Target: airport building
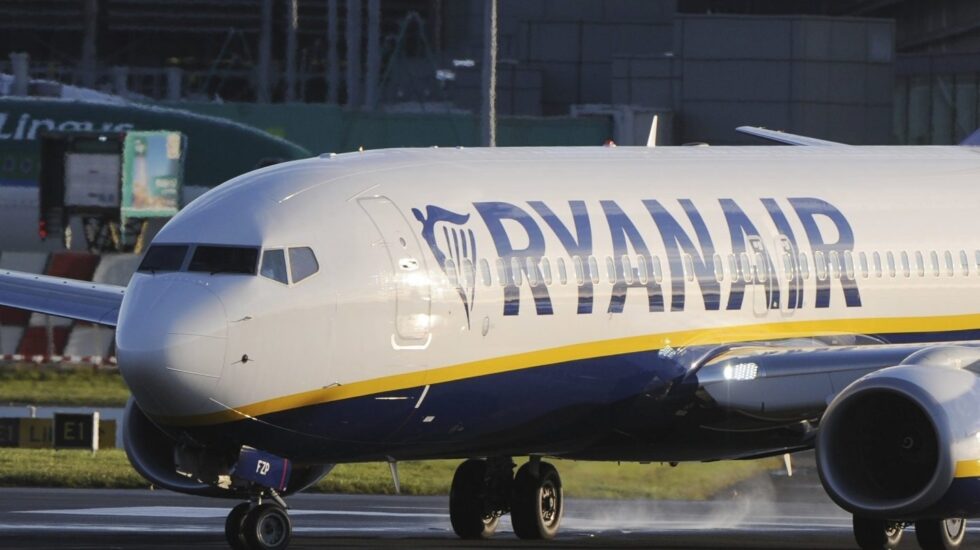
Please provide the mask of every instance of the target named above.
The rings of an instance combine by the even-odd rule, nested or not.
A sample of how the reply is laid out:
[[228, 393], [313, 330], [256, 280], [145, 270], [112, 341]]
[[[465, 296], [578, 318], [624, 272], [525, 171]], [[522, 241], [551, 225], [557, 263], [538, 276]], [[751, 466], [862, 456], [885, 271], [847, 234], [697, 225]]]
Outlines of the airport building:
[[[661, 143], [748, 143], [731, 130], [739, 124], [760, 125], [854, 143], [955, 143], [976, 128], [980, 39], [976, 24], [980, 6], [966, 0], [932, 3], [897, 0], [815, 0], [788, 3], [775, 0], [499, 0], [498, 7], [497, 111], [501, 116], [603, 118], [607, 124], [581, 131], [583, 141], [604, 133], [625, 143], [639, 142], [653, 112], [661, 115]], [[420, 115], [432, 122], [430, 144], [473, 144], [477, 126], [453, 115], [479, 113], [483, 99], [482, 71], [487, 14], [483, 0], [226, 0], [145, 2], [133, 0], [42, 1], [1, 0], [0, 11], [0, 72], [10, 73], [25, 52], [31, 77], [85, 86], [142, 100], [162, 101], [272, 129], [290, 138], [312, 132], [303, 124], [367, 128], [360, 136], [301, 143], [309, 148], [351, 149], [358, 146], [423, 145], [401, 134], [418, 132], [418, 117], [408, 124], [416, 132], [404, 132], [388, 119]], [[537, 141], [510, 144], [570, 143], [560, 137], [568, 125], [549, 130]], [[325, 105], [381, 115], [348, 120]], [[302, 104], [311, 108], [266, 110], [267, 105]], [[283, 128], [270, 127], [268, 118], [287, 118]], [[227, 106], [233, 103], [257, 104], [253, 109]]]
[[[203, 190], [273, 159], [286, 160], [314, 153], [399, 146], [480, 146], [488, 12], [486, 0], [69, 0], [0, 0], [0, 245], [0, 267], [124, 285], [134, 267], [132, 256], [91, 256], [78, 252], [81, 229], [75, 220], [75, 251], [65, 252], [60, 238], [38, 240], [36, 193], [25, 182], [38, 179], [40, 159], [33, 124], [77, 126], [109, 120], [118, 127], [183, 129], [189, 138], [188, 189]], [[980, 84], [980, 5], [970, 1], [843, 0], [497, 0], [497, 142], [501, 145], [597, 145], [611, 139], [625, 145], [646, 143], [654, 114], [658, 117], [657, 143], [759, 144], [759, 140], [733, 132], [739, 125], [756, 125], [854, 144], [956, 144], [979, 126]], [[110, 339], [63, 321], [0, 309], [0, 356], [111, 356]], [[144, 105], [154, 104], [244, 123], [299, 145], [269, 143], [242, 150], [245, 133], [221, 140], [216, 122], [153, 118], [172, 116]], [[108, 104], [73, 117], [64, 108], [23, 101], [23, 95], [82, 97]], [[239, 154], [215, 152], [205, 165], [199, 148], [206, 143], [238, 143]]]

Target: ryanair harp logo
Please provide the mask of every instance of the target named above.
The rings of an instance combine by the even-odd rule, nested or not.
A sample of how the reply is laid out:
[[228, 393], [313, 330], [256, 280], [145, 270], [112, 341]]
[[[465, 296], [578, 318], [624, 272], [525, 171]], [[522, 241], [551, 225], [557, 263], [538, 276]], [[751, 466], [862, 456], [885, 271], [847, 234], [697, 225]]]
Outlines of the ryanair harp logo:
[[476, 279], [474, 270], [478, 260], [475, 235], [472, 230], [464, 227], [470, 218], [470, 214], [460, 214], [429, 204], [424, 215], [417, 207], [412, 209], [413, 215], [422, 225], [421, 235], [429, 247], [438, 264], [450, 281], [456, 282], [456, 290], [463, 304], [467, 319], [467, 325], [470, 326], [470, 316], [475, 297]]

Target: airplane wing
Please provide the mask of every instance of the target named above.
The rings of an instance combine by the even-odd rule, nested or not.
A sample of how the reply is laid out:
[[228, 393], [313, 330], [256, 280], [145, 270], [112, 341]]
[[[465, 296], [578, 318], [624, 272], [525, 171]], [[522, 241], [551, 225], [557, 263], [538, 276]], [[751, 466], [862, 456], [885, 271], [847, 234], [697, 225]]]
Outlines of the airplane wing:
[[736, 127], [736, 131], [764, 139], [790, 145], [803, 146], [847, 146], [846, 144], [814, 138], [758, 127], [744, 126]]
[[899, 344], [871, 344], [847, 346], [819, 345], [794, 347], [768, 346], [752, 346], [736, 347], [713, 354], [693, 369], [689, 376], [695, 375], [705, 395], [721, 408], [750, 414], [776, 418], [803, 417], [812, 414], [819, 415], [839, 392], [858, 379], [875, 371], [901, 364], [914, 354], [928, 348], [951, 347], [980, 349], [980, 342], [966, 342]]
[[0, 305], [109, 326], [115, 328], [125, 289], [123, 287], [9, 271], [0, 271]]

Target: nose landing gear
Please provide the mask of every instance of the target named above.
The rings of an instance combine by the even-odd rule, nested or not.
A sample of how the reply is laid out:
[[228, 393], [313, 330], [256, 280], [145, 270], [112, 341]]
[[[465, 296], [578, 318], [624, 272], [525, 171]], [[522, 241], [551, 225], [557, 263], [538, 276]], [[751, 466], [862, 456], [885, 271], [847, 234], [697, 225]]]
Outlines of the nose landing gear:
[[226, 518], [225, 529], [226, 541], [233, 550], [280, 550], [288, 547], [291, 537], [291, 521], [280, 499], [276, 498], [276, 502], [268, 502], [262, 503], [259, 498], [254, 502], [242, 503], [234, 507]]

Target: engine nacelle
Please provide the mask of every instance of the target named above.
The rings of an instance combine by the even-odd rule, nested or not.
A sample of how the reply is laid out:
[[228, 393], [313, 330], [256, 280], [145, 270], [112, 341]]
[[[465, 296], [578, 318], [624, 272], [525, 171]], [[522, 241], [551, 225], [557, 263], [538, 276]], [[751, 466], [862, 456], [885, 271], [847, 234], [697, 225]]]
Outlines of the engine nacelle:
[[[220, 450], [182, 445], [179, 440], [156, 425], [146, 416], [135, 401], [131, 397], [125, 408], [123, 441], [126, 453], [131, 465], [146, 479], [158, 487], [192, 495], [231, 498], [247, 498], [250, 493], [248, 485], [236, 481], [231, 474], [238, 455], [238, 449], [228, 449]], [[295, 465], [288, 488], [284, 494], [291, 494], [302, 490], [315, 483], [329, 472], [333, 465]]]
[[824, 488], [837, 504], [856, 515], [894, 520], [909, 520], [980, 516], [980, 408], [980, 349], [950, 346], [928, 349], [911, 356], [899, 366], [879, 370], [852, 383], [833, 400], [821, 420], [816, 446], [818, 469]]

